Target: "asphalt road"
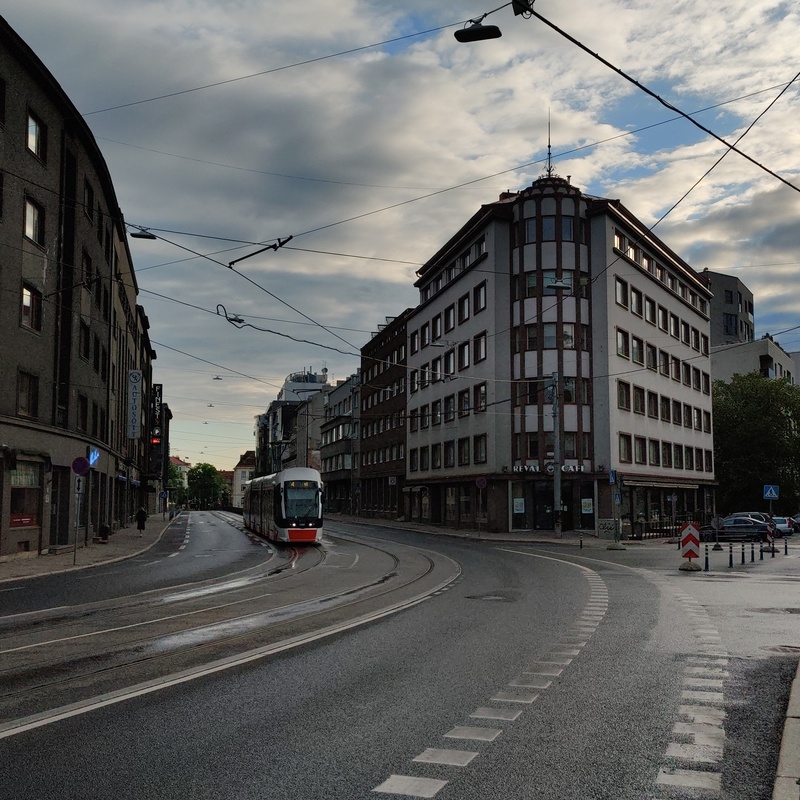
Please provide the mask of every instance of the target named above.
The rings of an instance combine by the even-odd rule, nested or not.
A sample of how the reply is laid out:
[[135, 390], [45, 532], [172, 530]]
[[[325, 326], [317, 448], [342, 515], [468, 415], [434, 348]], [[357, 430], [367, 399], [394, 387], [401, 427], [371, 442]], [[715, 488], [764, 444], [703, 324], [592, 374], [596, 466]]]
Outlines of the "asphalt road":
[[461, 574], [421, 602], [393, 615], [284, 652], [0, 740], [9, 798], [282, 798], [301, 800], [403, 796], [486, 800], [496, 798], [647, 800], [713, 797], [753, 800], [770, 797], [785, 706], [800, 647], [800, 612], [800, 567], [793, 557], [689, 576], [678, 572], [679, 556], [660, 546], [635, 546], [621, 552], [464, 541], [339, 524], [328, 529], [375, 541], [387, 539], [437, 552], [460, 564]]

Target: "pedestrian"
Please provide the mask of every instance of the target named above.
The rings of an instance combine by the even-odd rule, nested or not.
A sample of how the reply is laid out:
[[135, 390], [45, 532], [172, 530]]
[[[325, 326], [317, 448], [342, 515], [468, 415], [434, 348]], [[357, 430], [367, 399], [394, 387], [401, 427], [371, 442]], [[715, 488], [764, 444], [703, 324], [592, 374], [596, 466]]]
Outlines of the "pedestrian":
[[143, 536], [143, 532], [145, 528], [145, 524], [147, 517], [147, 513], [144, 508], [145, 507], [140, 507], [136, 515], [137, 528], [139, 532], [139, 537]]

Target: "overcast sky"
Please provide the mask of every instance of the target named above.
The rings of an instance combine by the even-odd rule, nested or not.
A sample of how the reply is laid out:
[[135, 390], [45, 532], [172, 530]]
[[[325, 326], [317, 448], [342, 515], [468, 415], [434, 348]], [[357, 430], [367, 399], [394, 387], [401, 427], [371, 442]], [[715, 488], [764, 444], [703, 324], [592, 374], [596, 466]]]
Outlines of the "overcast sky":
[[[153, 370], [172, 412], [172, 455], [232, 470], [241, 453], [254, 448], [253, 419], [275, 398], [287, 374], [307, 367], [344, 380], [358, 368], [358, 350], [387, 318], [416, 305], [415, 272], [478, 208], [505, 190], [519, 190], [543, 174], [549, 115], [555, 170], [589, 194], [618, 198], [693, 267], [735, 274], [755, 293], [757, 337], [770, 331], [786, 350], [800, 350], [800, 192], [733, 152], [705, 176], [727, 149], [537, 19], [523, 19], [506, 6], [484, 20], [501, 28], [502, 39], [458, 45], [453, 31], [497, 6], [470, 0], [302, 0], [163, 0], [133, 3], [124, 0], [4, 0], [4, 16], [49, 68], [89, 124], [107, 161], [126, 222], [153, 229], [159, 241], [130, 240], [140, 292], [157, 355]], [[537, 0], [535, 10], [588, 48], [732, 144], [796, 77], [800, 19], [796, 3], [764, 0], [675, 0]], [[737, 145], [744, 152], [794, 186], [800, 186], [799, 82], [792, 83]], [[226, 267], [229, 262], [291, 235], [291, 243]], [[238, 329], [225, 320], [224, 311], [254, 326]]]

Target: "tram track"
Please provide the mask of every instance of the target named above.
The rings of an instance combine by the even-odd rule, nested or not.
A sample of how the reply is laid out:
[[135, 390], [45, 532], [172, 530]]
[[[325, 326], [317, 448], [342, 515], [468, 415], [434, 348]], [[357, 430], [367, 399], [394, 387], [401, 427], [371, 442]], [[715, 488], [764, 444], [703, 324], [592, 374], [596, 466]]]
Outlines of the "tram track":
[[[358, 536], [336, 536], [328, 548], [303, 549], [304, 565], [276, 570], [244, 587], [224, 589], [228, 601], [210, 606], [203, 602], [218, 593], [183, 587], [151, 594], [147, 599], [137, 598], [124, 609], [76, 607], [71, 617], [61, 608], [49, 627], [47, 619], [21, 620], [9, 627], [8, 620], [0, 620], [0, 738], [21, 715], [40, 714], [65, 703], [84, 702], [97, 695], [147, 681], [156, 681], [185, 670], [278, 645], [285, 640], [303, 641], [381, 609], [419, 602], [438, 567], [434, 557], [399, 544], [369, 542]], [[347, 542], [344, 548], [352, 557], [353, 568], [336, 566], [337, 542]], [[166, 597], [176, 612], [154, 617], [153, 612], [163, 610]], [[459, 568], [452, 563], [443, 571], [450, 581]]]

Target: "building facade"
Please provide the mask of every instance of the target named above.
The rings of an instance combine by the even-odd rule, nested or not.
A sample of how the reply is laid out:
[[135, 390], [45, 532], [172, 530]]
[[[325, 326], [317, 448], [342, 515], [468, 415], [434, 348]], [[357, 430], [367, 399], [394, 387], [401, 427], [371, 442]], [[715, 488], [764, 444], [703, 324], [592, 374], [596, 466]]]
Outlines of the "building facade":
[[361, 350], [361, 383], [360, 470], [359, 481], [354, 488], [357, 511], [365, 515], [382, 518], [398, 518], [404, 516], [407, 498], [405, 493], [407, 409], [407, 322], [412, 313], [412, 309], [406, 309], [396, 317], [388, 317]]
[[325, 487], [325, 505], [327, 510], [347, 514], [357, 513], [359, 477], [358, 463], [359, 407], [360, 388], [358, 375], [354, 375], [344, 381], [340, 381], [325, 397], [324, 418], [320, 427], [321, 442], [320, 446], [321, 474]]
[[0, 554], [47, 550], [89, 541], [103, 526], [114, 527], [129, 524], [137, 507], [148, 500], [146, 489], [152, 349], [149, 342], [147, 317], [136, 301], [137, 288], [123, 220], [107, 167], [89, 128], [50, 72], [7, 24], [0, 18], [0, 154], [2, 284], [6, 312], [0, 315], [0, 359], [6, 379], [0, 387]]
[[255, 477], [255, 470], [256, 464], [255, 451], [249, 450], [242, 455], [234, 468], [231, 483], [231, 500], [234, 508], [242, 508], [246, 483]]
[[439, 523], [500, 531], [568, 528], [644, 534], [685, 518], [699, 519], [713, 511], [713, 466], [709, 324], [711, 293], [695, 272], [617, 201], [584, 196], [577, 187], [550, 172], [523, 191], [502, 194], [497, 202], [482, 207], [419, 272], [420, 304], [408, 319], [407, 517]]
[[754, 296], [747, 286], [734, 276], [705, 269], [699, 274], [700, 278], [712, 293], [710, 304], [710, 341], [712, 347], [742, 343], [753, 341], [755, 332], [754, 309]]

